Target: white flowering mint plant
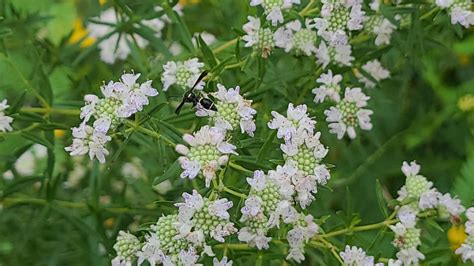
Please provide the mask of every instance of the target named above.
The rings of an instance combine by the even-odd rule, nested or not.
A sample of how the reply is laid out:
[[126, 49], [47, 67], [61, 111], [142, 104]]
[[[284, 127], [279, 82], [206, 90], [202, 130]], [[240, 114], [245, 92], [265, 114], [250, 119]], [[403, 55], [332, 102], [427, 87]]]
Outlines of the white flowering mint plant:
[[384, 1], [380, 0], [178, 0], [140, 1], [123, 0], [77, 1], [44, 0], [35, 2], [6, 0], [0, 3], [0, 171], [0, 265], [58, 264], [63, 265], [217, 265], [346, 265], [350, 266], [471, 265], [474, 259], [474, 64], [470, 61], [474, 55], [474, 17], [471, 0]]

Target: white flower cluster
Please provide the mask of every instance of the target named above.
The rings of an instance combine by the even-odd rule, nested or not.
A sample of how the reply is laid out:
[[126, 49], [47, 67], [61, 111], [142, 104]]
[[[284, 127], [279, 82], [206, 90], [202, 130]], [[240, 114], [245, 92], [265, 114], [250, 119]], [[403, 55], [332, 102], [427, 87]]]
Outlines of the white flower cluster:
[[5, 99], [1, 102], [0, 103], [0, 131], [4, 132], [11, 131], [13, 130], [11, 126], [12, 122], [13, 122], [13, 118], [9, 116], [5, 115], [5, 111], [9, 106], [7, 103], [7, 99]]
[[[275, 47], [281, 48], [286, 52], [290, 52], [296, 55], [315, 56], [318, 63], [322, 69], [332, 66], [352, 66], [353, 57], [350, 39], [356, 32], [370, 36], [375, 36], [375, 42], [377, 46], [389, 44], [391, 36], [396, 27], [391, 21], [383, 16], [379, 11], [381, 3], [377, 0], [373, 1], [370, 5], [370, 10], [364, 11], [364, 6], [361, 0], [346, 0], [340, 1], [322, 0], [320, 17], [314, 18], [305, 18], [303, 26], [302, 20], [291, 20], [275, 29], [271, 25], [266, 25], [257, 17], [248, 17], [249, 22], [242, 26], [246, 34], [243, 38], [246, 47], [251, 47], [264, 58], [268, 57]], [[332, 132], [340, 139], [346, 134], [351, 138], [356, 138], [356, 127], [366, 130], [371, 130], [372, 126], [370, 118], [373, 112], [364, 108], [367, 104], [368, 97], [358, 88], [348, 87], [345, 91], [345, 97], [341, 100], [343, 76], [328, 69], [327, 73], [321, 75], [317, 80], [321, 85], [313, 90], [316, 103], [321, 103], [328, 98], [338, 104], [325, 112]], [[379, 82], [390, 77], [390, 72], [384, 68], [378, 59], [372, 59], [361, 65], [360, 70], [353, 68], [354, 74], [361, 84], [368, 88], [373, 88]], [[267, 1], [260, 1], [264, 6]]]
[[[101, 87], [103, 98], [90, 94], [84, 96], [85, 106], [81, 108], [80, 118], [84, 119], [78, 127], [72, 128], [73, 142], [71, 146], [64, 148], [73, 156], [79, 156], [88, 154], [91, 160], [95, 158], [101, 163], [105, 163], [105, 156], [109, 154], [105, 146], [112, 138], [107, 134], [110, 130], [114, 130], [123, 120], [140, 111], [149, 103], [148, 97], [152, 97], [158, 95], [157, 90], [152, 87], [152, 81], [149, 80], [141, 84], [136, 82], [141, 74], [126, 73], [121, 76], [121, 80], [118, 82], [111, 81]], [[93, 119], [94, 121], [91, 126], [87, 124]]]
[[284, 143], [279, 146], [284, 154], [285, 163], [284, 166], [277, 166], [277, 170], [269, 172], [282, 188], [282, 194], [288, 197], [295, 196], [295, 201], [299, 203], [302, 208], [306, 208], [314, 199], [314, 195], [317, 191], [317, 186], [326, 184], [330, 177], [330, 173], [325, 165], [321, 163], [322, 159], [327, 155], [328, 150], [320, 141], [320, 132], [314, 133], [315, 121], [308, 116], [306, 105], [300, 105], [295, 107], [290, 103], [287, 110], [287, 118], [276, 112], [272, 112], [273, 118], [268, 124], [269, 128], [273, 129], [277, 129], [277, 138], [284, 138]]
[[267, 58], [271, 53], [275, 45], [274, 37], [273, 32], [270, 28], [266, 27], [262, 27], [260, 19], [256, 17], [248, 16], [248, 22], [242, 26], [246, 34], [242, 38], [245, 42], [245, 47], [251, 47], [264, 58]]
[[458, 24], [462, 25], [466, 28], [468, 28], [474, 24], [474, 13], [471, 8], [472, 6], [472, 0], [434, 0], [436, 5], [442, 9], [444, 9], [448, 11], [451, 18], [451, 22], [453, 25]]
[[[215, 199], [203, 198], [197, 191], [193, 190], [192, 194], [183, 193], [184, 202], [175, 204], [179, 209], [178, 214], [172, 214], [160, 217], [156, 223], [150, 227], [150, 229], [143, 242], [133, 235], [121, 231], [114, 246], [117, 255], [112, 262], [113, 265], [131, 265], [136, 261], [138, 265], [142, 265], [145, 261], [152, 265], [161, 264], [169, 266], [172, 265], [202, 265], [197, 263], [201, 255], [207, 255], [212, 257], [216, 256], [206, 241], [215, 240], [219, 242], [224, 242], [224, 237], [228, 236], [236, 232], [233, 223], [229, 221], [230, 216], [227, 210], [232, 207], [232, 202], [225, 199]], [[231, 266], [233, 263], [224, 256], [221, 261], [214, 257], [213, 265], [217, 266], [222, 265], [227, 266]], [[203, 251], [200, 255], [197, 251]]]
[[[337, 101], [336, 106], [332, 106], [327, 110], [325, 110], [326, 120], [329, 124], [330, 132], [336, 134], [338, 139], [342, 139], [346, 133], [353, 140], [356, 136], [356, 128], [359, 127], [363, 130], [371, 130], [372, 126], [370, 117], [373, 113], [373, 111], [365, 108], [370, 97], [364, 94], [360, 88], [351, 88], [347, 87], [345, 90], [344, 99]], [[333, 88], [325, 89], [331, 93], [336, 90]], [[323, 97], [317, 95], [319, 100]], [[333, 99], [337, 99], [337, 97], [332, 97]]]
[[[381, 14], [379, 10], [380, 8], [380, 0], [375, 0], [370, 4], [370, 8], [376, 13], [369, 16], [365, 21], [364, 26], [365, 30], [372, 34], [376, 36], [375, 41], [375, 45], [379, 46], [386, 45], [390, 44], [392, 32], [398, 27], [388, 19]], [[401, 18], [397, 15], [395, 18], [397, 20]]]
[[[328, 99], [337, 104], [324, 112], [326, 116], [326, 121], [329, 122], [330, 132], [336, 134], [339, 140], [346, 134], [352, 139], [356, 137], [356, 133], [355, 128], [359, 127], [364, 130], [371, 130], [372, 126], [370, 117], [374, 111], [365, 109], [367, 102], [370, 98], [362, 92], [362, 88], [353, 88], [347, 87], [345, 91], [344, 97], [341, 101], [341, 82], [344, 77], [340, 74], [334, 75], [330, 68], [327, 73], [323, 73], [316, 81], [320, 85], [311, 91], [315, 94], [314, 103], [321, 103]], [[389, 71], [384, 68], [379, 61], [375, 59], [366, 63], [362, 66], [362, 70], [371, 76], [377, 82], [390, 77]], [[375, 87], [375, 83], [359, 72], [355, 70], [355, 75], [367, 88], [371, 88]]]
[[137, 237], [127, 232], [123, 231], [119, 231], [119, 233], [117, 237], [116, 242], [113, 247], [117, 254], [117, 255], [112, 261], [112, 266], [126, 266], [130, 265], [131, 266], [133, 261], [135, 257], [136, 252], [141, 249], [141, 244]]
[[417, 215], [422, 211], [436, 209], [439, 217], [443, 219], [450, 218], [454, 222], [460, 220], [460, 215], [464, 212], [465, 208], [461, 204], [459, 199], [454, 198], [448, 193], [443, 195], [433, 187], [433, 183], [429, 181], [423, 176], [419, 174], [420, 166], [414, 162], [408, 163], [403, 161], [402, 170], [406, 177], [405, 185], [398, 191], [399, 197], [396, 199], [401, 202], [401, 206], [397, 206], [398, 209], [397, 216], [400, 222], [390, 227], [395, 233], [395, 239], [392, 243], [401, 250], [397, 254], [397, 260], [400, 265], [416, 265], [426, 257], [416, 248], [421, 244], [420, 236], [421, 230], [416, 227], [417, 223]]
[[[131, 49], [128, 43], [135, 43], [140, 48], [144, 48], [148, 45], [148, 41], [139, 35], [137, 34], [132, 34], [124, 32], [118, 32], [116, 28], [122, 23], [128, 23], [127, 21], [123, 21], [120, 15], [116, 13], [115, 9], [109, 8], [103, 12], [97, 17], [92, 18], [92, 21], [87, 26], [88, 31], [93, 38], [100, 40], [98, 46], [100, 50], [100, 57], [105, 63], [112, 64], [117, 60], [125, 60], [131, 52]], [[138, 23], [134, 23], [132, 27], [137, 28], [141, 24], [147, 27], [153, 31], [156, 37], [161, 37], [161, 32], [167, 22], [165, 18], [155, 18], [147, 20], [143, 20]], [[158, 11], [162, 8], [158, 7], [154, 11]]]
[[251, 107], [252, 101], [244, 99], [240, 93], [240, 87], [226, 89], [222, 84], [217, 84], [218, 91], [211, 94], [215, 100], [215, 106], [217, 111], [208, 110], [203, 108], [196, 108], [196, 116], [210, 116], [213, 126], [224, 131], [231, 131], [240, 127], [242, 134], [244, 132], [253, 137], [256, 127], [254, 119], [254, 115], [256, 114], [256, 110]]
[[298, 55], [303, 54], [309, 56], [317, 52], [316, 41], [317, 43], [317, 33], [313, 31], [314, 25], [311, 25], [311, 20], [307, 19], [304, 28], [299, 20], [295, 20], [286, 24], [275, 31], [274, 35], [275, 45], [280, 48], [282, 48], [287, 52], [291, 51]]
[[199, 175], [205, 178], [206, 187], [209, 187], [212, 180], [216, 175], [217, 170], [228, 162], [230, 154], [237, 154], [235, 151], [236, 147], [225, 140], [226, 136], [224, 131], [215, 127], [204, 126], [192, 135], [186, 133], [183, 137], [183, 139], [190, 147], [180, 144], [176, 145], [176, 151], [182, 155], [179, 159], [180, 165], [184, 171], [181, 174], [181, 178], [186, 178], [193, 179]]
[[244, 227], [239, 230], [238, 237], [239, 240], [247, 243], [251, 246], [260, 249], [268, 249], [272, 238], [268, 236], [268, 231], [275, 227], [280, 227], [281, 221], [285, 224], [291, 225], [292, 229], [287, 232], [287, 237], [290, 248], [287, 259], [293, 259], [300, 262], [304, 259], [304, 245], [308, 241], [319, 231], [319, 226], [313, 220], [313, 216], [300, 213], [291, 205], [293, 201], [291, 194], [287, 193], [287, 187], [281, 181], [282, 176], [275, 171], [270, 171], [267, 176], [263, 171], [257, 170], [254, 174], [252, 178], [247, 178], [247, 181], [251, 187], [249, 194], [245, 201], [244, 205], [241, 209], [242, 216], [240, 221], [244, 223]]
[[[161, 78], [163, 85], [163, 90], [166, 91], [168, 90], [170, 86], [175, 84], [181, 88], [185, 89], [190, 88], [194, 85], [201, 73], [204, 66], [205, 65], [196, 58], [192, 58], [184, 61], [183, 62], [179, 61], [178, 62], [172, 61], [167, 62], [163, 67], [164, 71]], [[201, 91], [204, 87], [204, 82], [200, 81], [194, 88]]]
[[284, 20], [283, 15], [283, 11], [291, 8], [295, 4], [300, 4], [300, 0], [250, 0], [250, 6], [256, 6], [260, 5], [264, 10], [265, 15], [266, 13], [266, 19], [271, 22], [274, 27], [279, 23], [282, 23]]
[[[390, 72], [382, 66], [379, 60], [375, 59], [365, 63], [361, 68], [368, 74], [377, 82], [379, 82], [390, 77]], [[374, 88], [376, 84], [360, 73], [356, 72], [355, 74], [359, 81], [365, 85], [365, 87], [370, 88]]]
[[455, 251], [457, 255], [458, 254], [461, 255], [463, 261], [465, 262], [470, 261], [474, 263], [474, 207], [470, 207], [472, 208], [467, 209], [465, 213], [467, 220], [465, 224], [465, 232], [467, 235], [467, 237], [459, 248]]
[[354, 246], [352, 246], [346, 245], [345, 250], [340, 252], [339, 254], [345, 266], [383, 266], [383, 263], [374, 263], [374, 257], [372, 256], [367, 256], [366, 252], [361, 248]]

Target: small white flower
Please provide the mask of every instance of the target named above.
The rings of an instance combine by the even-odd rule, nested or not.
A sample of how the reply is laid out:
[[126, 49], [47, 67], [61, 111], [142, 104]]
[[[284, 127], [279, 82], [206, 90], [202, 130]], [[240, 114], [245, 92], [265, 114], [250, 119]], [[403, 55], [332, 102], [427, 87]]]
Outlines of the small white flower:
[[314, 102], [319, 103], [323, 102], [327, 98], [328, 98], [336, 102], [340, 102], [340, 94], [339, 94], [341, 90], [340, 83], [342, 80], [342, 75], [339, 74], [333, 75], [333, 71], [329, 69], [327, 73], [321, 75], [316, 81], [318, 83], [323, 84], [318, 87], [312, 90], [312, 93], [315, 94]]
[[290, 248], [287, 259], [293, 259], [299, 263], [304, 260], [304, 247], [305, 243], [309, 241], [319, 230], [319, 225], [315, 224], [311, 215], [306, 215], [300, 214], [300, 220], [296, 221], [294, 227], [289, 232], [288, 230], [287, 238]]
[[341, 139], [346, 133], [353, 140], [356, 136], [355, 128], [359, 127], [363, 130], [371, 130], [372, 125], [369, 117], [373, 114], [372, 110], [361, 108], [366, 106], [369, 98], [370, 98], [363, 93], [360, 88], [346, 88], [344, 98], [342, 101], [338, 102], [336, 106], [333, 106], [323, 112], [326, 116], [326, 120], [329, 124], [330, 132], [336, 134], [338, 139]]
[[137, 256], [137, 264], [140, 265], [145, 261], [147, 261], [150, 265], [154, 265], [162, 263], [165, 259], [166, 256], [160, 248], [160, 242], [156, 234], [157, 233], [153, 233], [149, 235], [146, 235], [146, 240], [144, 244], [141, 249], [137, 251], [135, 255]]
[[141, 160], [137, 157], [133, 157], [130, 162], [128, 162], [124, 163], [121, 169], [121, 174], [125, 177], [137, 179], [141, 177], [142, 177], [146, 176], [145, 169], [143, 168]]
[[236, 154], [235, 150], [235, 146], [225, 141], [225, 133], [214, 127], [205, 126], [192, 135], [186, 134], [182, 138], [191, 146], [188, 148], [183, 145], [177, 145], [175, 150], [183, 155], [178, 159], [183, 170], [180, 178], [188, 178], [193, 179], [200, 173], [205, 179], [206, 186], [209, 187], [211, 181], [215, 176], [216, 171], [223, 165], [227, 163], [229, 154]]
[[175, 225], [179, 232], [179, 237], [184, 237], [189, 241], [197, 245], [204, 245], [206, 236], [209, 236], [220, 242], [225, 242], [224, 237], [233, 234], [236, 230], [233, 225], [229, 220], [230, 216], [227, 210], [232, 207], [233, 203], [226, 199], [209, 200], [208, 198], [204, 198], [194, 189], [192, 194], [183, 193], [183, 197], [186, 202], [174, 204], [179, 207], [178, 220]]
[[444, 194], [445, 195], [438, 194], [438, 200], [439, 208], [442, 210], [439, 212], [447, 212], [452, 216], [459, 217], [465, 210], [464, 206], [462, 206], [460, 199], [454, 198], [448, 193]]
[[272, 111], [273, 118], [268, 124], [269, 129], [277, 129], [277, 137], [287, 140], [291, 139], [295, 135], [297, 131], [306, 131], [312, 133], [314, 129], [316, 121], [312, 120], [307, 113], [307, 106], [303, 104], [295, 107], [292, 103], [289, 103], [287, 111], [287, 117], [282, 116], [282, 115], [275, 111]]
[[122, 113], [127, 117], [137, 112], [142, 111], [144, 106], [148, 105], [149, 103], [148, 97], [153, 97], [158, 95], [157, 90], [151, 86], [152, 82], [151, 80], [148, 80], [142, 84], [136, 83], [141, 74], [128, 73], [124, 73], [121, 77], [121, 82], [116, 85], [119, 86], [118, 90], [124, 95], [123, 104], [117, 112]]
[[284, 20], [283, 15], [283, 11], [292, 8], [293, 4], [300, 4], [300, 0], [250, 0], [250, 5], [252, 6], [256, 6], [261, 5], [264, 10], [265, 15], [266, 13], [266, 19], [271, 22], [273, 26], [275, 26], [279, 23], [282, 23]]
[[249, 196], [245, 201], [244, 205], [241, 209], [241, 211], [243, 215], [243, 217], [247, 217], [256, 216], [262, 212], [263, 211], [262, 206], [262, 201], [260, 197], [256, 196]]
[[116, 242], [113, 247], [117, 254], [117, 256], [112, 262], [113, 265], [131, 265], [134, 260], [135, 260], [137, 251], [140, 250], [141, 246], [140, 242], [137, 237], [127, 232], [123, 231], [119, 231]]
[[[302, 209], [309, 205], [314, 198], [313, 194], [317, 193], [317, 184], [325, 185], [331, 176], [325, 164], [321, 164], [321, 160], [327, 155], [328, 150], [319, 140], [320, 136], [320, 132], [314, 134], [299, 130], [292, 139], [281, 145], [281, 148], [284, 154], [286, 170], [296, 169], [298, 172], [291, 175], [290, 179], [288, 180], [297, 192], [297, 197]], [[269, 174], [273, 175], [283, 174], [276, 172], [269, 172]], [[281, 177], [276, 176], [275, 179], [282, 181]], [[284, 176], [290, 176], [284, 174]]]
[[[192, 58], [187, 60], [183, 62], [168, 61], [163, 67], [164, 71], [161, 78], [163, 85], [163, 90], [167, 91], [171, 85], [175, 84], [184, 89], [187, 88], [191, 88], [195, 83], [199, 77], [202, 71], [204, 64], [196, 58]], [[194, 88], [198, 90], [202, 90], [204, 86], [204, 81], [200, 81]]]
[[341, 66], [351, 66], [352, 62], [354, 59], [351, 54], [352, 54], [352, 48], [350, 44], [346, 41], [330, 42], [326, 43], [325, 41], [321, 41], [321, 42], [315, 53], [316, 53], [317, 63], [322, 65], [323, 68], [325, 68], [331, 63]]
[[244, 227], [239, 231], [238, 236], [239, 241], [247, 242], [249, 246], [256, 247], [260, 250], [263, 249], [267, 249], [269, 248], [269, 244], [267, 244], [271, 241], [271, 237], [267, 237], [265, 234], [266, 232], [267, 231], [261, 228], [254, 229], [249, 227]]
[[376, 35], [375, 44], [378, 46], [385, 44], [387, 45], [390, 44], [391, 36], [393, 32], [396, 28], [396, 26], [390, 22], [390, 20], [383, 18], [379, 24], [378, 25], [374, 25], [373, 29], [373, 33]]
[[393, 242], [392, 241], [393, 245], [401, 249], [408, 249], [412, 248], [416, 249], [421, 243], [420, 237], [421, 233], [421, 230], [415, 227], [415, 224], [405, 224], [398, 222], [397, 224], [389, 226], [391, 230], [395, 233], [395, 238]]
[[309, 56], [316, 53], [316, 49], [317, 32], [310, 30], [314, 27], [309, 23], [311, 22], [308, 18], [305, 23], [306, 27], [304, 28], [299, 20], [292, 21], [279, 28], [274, 34], [275, 46], [282, 48], [287, 52], [294, 51], [297, 55], [302, 54]]
[[397, 213], [397, 217], [400, 221], [401, 223], [407, 227], [414, 227], [416, 224], [417, 211], [412, 209], [412, 207], [408, 205], [401, 206]]
[[200, 266], [203, 264], [198, 264], [196, 263], [199, 258], [199, 256], [194, 248], [193, 249], [192, 247], [187, 250], [181, 250], [178, 255], [179, 261], [182, 265], [191, 266]]
[[363, 23], [366, 19], [364, 10], [362, 12], [362, 1], [358, 0], [342, 1], [328, 1], [324, 0], [322, 9], [321, 10], [321, 17], [314, 19], [315, 26], [318, 30], [318, 34], [328, 42], [334, 34], [340, 34], [341, 32], [346, 35], [346, 31], [361, 30], [363, 27]]
[[438, 6], [442, 8], [447, 8], [451, 6], [454, 2], [454, 0], [436, 0], [435, 2], [437, 6]]
[[424, 259], [425, 257], [421, 252], [416, 249], [417, 248], [411, 247], [413, 248], [402, 249], [396, 254], [397, 258], [402, 264], [403, 265], [418, 265], [420, 261]]
[[105, 163], [105, 156], [109, 154], [105, 146], [111, 139], [111, 137], [100, 131], [98, 131], [91, 127], [82, 123], [80, 126], [72, 129], [72, 134], [74, 138], [71, 146], [65, 148], [66, 151], [70, 152], [70, 156], [79, 156], [89, 154], [90, 159], [92, 160], [96, 157], [100, 163]]
[[275, 45], [273, 37], [273, 31], [269, 28], [265, 28], [261, 27], [261, 24], [259, 18], [250, 16], [248, 16], [248, 22], [243, 25], [243, 30], [247, 33], [242, 38], [245, 42], [245, 47], [251, 47], [260, 54], [263, 58], [267, 58], [271, 53]]
[[[466, 240], [455, 252], [456, 254], [461, 255], [463, 262], [465, 262], [469, 261], [474, 262], [474, 247], [473, 249], [474, 244], [474, 240], [470, 235]], [[470, 241], [467, 240], [469, 239]]]
[[[368, 62], [362, 66], [362, 69], [370, 75], [374, 80], [378, 82], [382, 80], [386, 79], [390, 77], [390, 72], [383, 67], [380, 62], [376, 59], [373, 60]], [[367, 78], [360, 73], [356, 71], [356, 76], [362, 84], [363, 82], [367, 88], [371, 88], [375, 87], [376, 84], [372, 81]]]
[[5, 111], [9, 106], [7, 103], [7, 99], [4, 99], [4, 100], [0, 102], [0, 131], [4, 132], [11, 131], [14, 129], [11, 127], [12, 121], [13, 123], [13, 118], [9, 116], [5, 115]]
[[233, 261], [228, 259], [225, 255], [220, 261], [216, 258], [213, 258], [213, 266], [231, 266], [233, 265]]
[[420, 165], [419, 165], [414, 161], [410, 162], [410, 164], [409, 164], [405, 161], [404, 161], [401, 168], [402, 172], [404, 173], [406, 177], [414, 176], [418, 175], [418, 174], [420, 170]]
[[434, 188], [427, 190], [421, 194], [419, 199], [419, 203], [418, 205], [421, 210], [431, 209], [438, 205], [438, 198], [442, 195]]
[[344, 263], [344, 265], [351, 266], [365, 266], [374, 265], [374, 257], [372, 256], [367, 256], [365, 251], [361, 248], [355, 247], [357, 246], [352, 246], [346, 245], [345, 250], [339, 253]]
[[218, 91], [212, 94], [216, 100], [215, 104], [217, 111], [198, 109], [197, 108], [196, 115], [201, 116], [209, 116], [211, 117], [215, 127], [222, 129], [223, 131], [232, 130], [240, 127], [242, 133], [246, 133], [252, 137], [256, 128], [254, 117], [256, 110], [251, 107], [252, 101], [244, 99], [240, 94], [240, 87], [230, 88], [227, 90], [222, 84], [217, 84]]
[[454, 26], [454, 24], [459, 24], [465, 27], [465, 28], [469, 28], [470, 26], [474, 25], [474, 12], [471, 11], [471, 2], [469, 1], [460, 1], [459, 5], [456, 3], [451, 6], [450, 10], [451, 22]]
[[[102, 22], [97, 24], [92, 22], [86, 26], [91, 37], [98, 39], [101, 39], [107, 36], [108, 37], [100, 41], [98, 45], [100, 52], [101, 60], [109, 64], [113, 64], [118, 59], [122, 60], [126, 59], [131, 52], [131, 50], [128, 43], [135, 43], [140, 48], [145, 48], [149, 42], [137, 34], [130, 34], [126, 32], [113, 32], [117, 27], [106, 24], [117, 25], [122, 22], [118, 20], [119, 16], [112, 7], [103, 12], [98, 17], [94, 17], [93, 20]], [[164, 22], [158, 18], [140, 21], [143, 24], [155, 32], [156, 37], [161, 37], [161, 31], [164, 27]], [[133, 25], [134, 27], [138, 27], [138, 25]]]

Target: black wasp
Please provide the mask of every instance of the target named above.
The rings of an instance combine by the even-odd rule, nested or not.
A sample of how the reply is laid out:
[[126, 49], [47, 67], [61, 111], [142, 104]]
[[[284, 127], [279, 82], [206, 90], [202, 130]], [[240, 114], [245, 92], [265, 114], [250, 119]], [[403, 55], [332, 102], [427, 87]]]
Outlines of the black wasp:
[[175, 113], [178, 114], [180, 113], [181, 109], [185, 103], [192, 103], [194, 107], [199, 106], [198, 105], [207, 110], [217, 111], [217, 109], [214, 103], [211, 99], [203, 97], [203, 96], [195, 94], [193, 91], [196, 86], [208, 73], [207, 71], [204, 71], [198, 78], [194, 85], [187, 91], [185, 93], [181, 102], [177, 108], [176, 107]]

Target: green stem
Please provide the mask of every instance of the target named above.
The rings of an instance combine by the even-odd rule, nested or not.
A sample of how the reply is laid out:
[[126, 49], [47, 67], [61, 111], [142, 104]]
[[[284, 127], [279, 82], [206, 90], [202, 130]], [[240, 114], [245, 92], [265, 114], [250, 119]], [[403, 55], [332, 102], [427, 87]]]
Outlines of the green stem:
[[77, 116], [80, 114], [80, 110], [74, 109], [64, 109], [41, 107], [25, 107], [20, 109], [20, 111], [24, 112], [28, 112], [46, 114], [61, 114], [66, 115]]
[[228, 193], [239, 197], [243, 199], [246, 199], [247, 197], [248, 196], [242, 193], [240, 193], [229, 188], [225, 186], [223, 186], [222, 190]]
[[248, 173], [252, 173], [254, 172], [241, 166], [237, 164], [230, 161], [229, 164], [230, 167], [236, 170], [238, 170], [242, 172]]
[[[28, 198], [11, 197], [0, 200], [0, 205], [3, 205], [4, 208], [10, 207], [18, 205], [35, 205], [46, 206], [50, 204], [55, 204], [60, 207], [68, 209], [79, 209], [86, 210], [90, 208], [88, 204], [84, 203], [74, 202], [59, 200], [54, 200], [48, 201], [44, 199], [38, 198]], [[157, 211], [149, 206], [149, 207], [142, 209], [137, 209], [121, 207], [102, 207], [101, 209], [107, 212], [119, 214], [123, 213], [134, 214], [153, 214]]]
[[168, 138], [163, 135], [159, 134], [159, 133], [146, 128], [131, 121], [127, 120], [126, 119], [126, 124], [128, 125], [134, 130], [138, 131], [155, 138], [158, 139], [162, 139], [173, 147], [177, 146], [176, 145], [172, 140]]
[[302, 11], [299, 12], [299, 14], [302, 18], [303, 17], [312, 12], [315, 9], [311, 9], [313, 6], [314, 5], [316, 4], [316, 0], [310, 0], [309, 2]]
[[221, 52], [235, 44], [236, 44], [239, 38], [238, 37], [233, 39], [229, 41], [228, 41], [220, 46], [214, 49], [213, 48], [213, 53], [216, 54]]

